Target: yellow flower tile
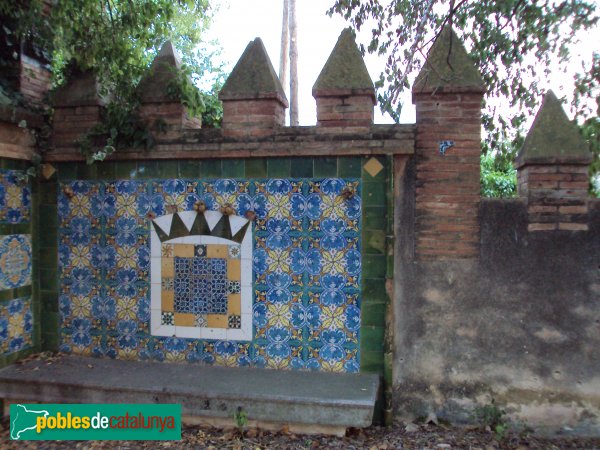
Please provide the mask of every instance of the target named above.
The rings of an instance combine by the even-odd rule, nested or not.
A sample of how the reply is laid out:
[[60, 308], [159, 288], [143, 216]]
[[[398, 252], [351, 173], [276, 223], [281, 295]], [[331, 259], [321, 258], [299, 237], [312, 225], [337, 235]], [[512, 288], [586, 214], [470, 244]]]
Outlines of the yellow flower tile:
[[228, 245], [210, 244], [208, 245], [207, 246], [207, 257], [212, 258], [227, 258], [228, 256]]
[[234, 281], [238, 281], [241, 280], [241, 260], [228, 260], [227, 263], [227, 276], [228, 280]]
[[207, 327], [212, 328], [228, 328], [227, 317], [227, 315], [208, 314], [206, 315], [207, 319]]
[[175, 326], [188, 326], [192, 327], [195, 326], [195, 316], [194, 314], [184, 313], [174, 313], [174, 322]]
[[231, 315], [241, 315], [241, 294], [229, 294], [228, 297], [228, 314]]
[[172, 258], [162, 258], [161, 261], [161, 275], [163, 278], [168, 277], [174, 277], [174, 259]]
[[179, 257], [187, 257], [191, 258], [194, 257], [194, 245], [192, 244], [174, 244], [174, 256]]
[[174, 311], [174, 292], [172, 291], [162, 291], [161, 296], [161, 303], [162, 311]]
[[363, 166], [366, 172], [373, 177], [377, 176], [381, 171], [383, 168], [383, 166], [374, 156], [367, 161], [364, 166]]

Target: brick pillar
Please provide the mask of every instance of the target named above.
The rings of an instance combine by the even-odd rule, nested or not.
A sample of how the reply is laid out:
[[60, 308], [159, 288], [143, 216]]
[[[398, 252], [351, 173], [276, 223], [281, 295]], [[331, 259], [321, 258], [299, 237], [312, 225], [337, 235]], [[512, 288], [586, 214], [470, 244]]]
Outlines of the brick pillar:
[[101, 121], [101, 115], [105, 102], [99, 93], [99, 86], [95, 76], [91, 71], [73, 73], [67, 83], [56, 90], [53, 96], [54, 113], [53, 118], [53, 142], [56, 147], [77, 147], [77, 141], [82, 137], [95, 125]]
[[588, 146], [581, 136], [575, 124], [569, 121], [554, 93], [550, 90], [546, 95], [515, 163], [518, 173], [518, 188], [519, 196], [526, 201], [529, 221], [528, 230], [533, 232], [538, 231], [560, 230], [583, 231], [588, 230], [588, 185], [589, 181], [588, 166], [593, 159]]
[[[46, 60], [41, 49], [35, 39], [29, 36], [25, 37], [21, 40], [16, 40], [14, 32], [17, 28], [17, 24], [7, 17], [0, 15], [0, 40], [5, 44], [10, 40], [10, 44], [4, 45], [0, 49], [0, 57], [3, 61], [0, 65], [0, 77], [7, 81], [11, 89], [22, 94], [25, 99], [34, 104], [42, 103], [51, 86], [51, 73], [49, 67], [50, 61]], [[46, 17], [50, 15], [52, 6], [50, 0], [44, 0], [41, 5], [40, 13]], [[8, 41], [6, 33], [10, 33]]]
[[334, 48], [313, 87], [312, 92], [317, 104], [317, 126], [332, 127], [370, 127], [373, 123], [375, 99], [375, 90], [361, 54], [355, 42], [354, 35], [349, 27], [342, 31]]
[[416, 106], [416, 220], [415, 227], [416, 239], [415, 252], [419, 259], [461, 258], [475, 258], [479, 256], [480, 227], [478, 217], [480, 198], [481, 106], [484, 90], [482, 78], [458, 38], [449, 28], [445, 28], [432, 47], [412, 89], [413, 102]]
[[142, 118], [151, 128], [155, 128], [159, 120], [165, 128], [166, 135], [162, 134], [157, 137], [164, 139], [177, 138], [183, 128], [201, 128], [201, 119], [197, 117], [190, 117], [179, 96], [170, 94], [171, 84], [176, 83], [181, 64], [178, 54], [171, 42], [167, 41], [163, 46], [151, 65], [148, 75], [141, 80], [138, 89], [141, 103], [139, 111]]
[[223, 103], [223, 116], [222, 127], [224, 136], [233, 137], [258, 137], [272, 134], [274, 129], [285, 125], [285, 110], [289, 105], [282, 87], [269, 58], [261, 39], [257, 38], [250, 42], [228, 78], [219, 95]]

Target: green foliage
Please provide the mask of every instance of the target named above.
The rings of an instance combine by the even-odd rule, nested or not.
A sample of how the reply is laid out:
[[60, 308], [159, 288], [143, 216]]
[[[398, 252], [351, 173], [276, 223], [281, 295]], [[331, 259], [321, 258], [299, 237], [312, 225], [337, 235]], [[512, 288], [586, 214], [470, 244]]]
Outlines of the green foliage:
[[[208, 98], [216, 95], [212, 86], [222, 83], [225, 75], [221, 67], [215, 66], [210, 62], [216, 52], [207, 45], [201, 46], [203, 32], [211, 22], [212, 14], [208, 0], [63, 0], [52, 3], [50, 14], [44, 14], [44, 0], [31, 0], [24, 2], [9, 0], [0, 0], [0, 13], [3, 17], [2, 49], [10, 41], [31, 43], [31, 47], [42, 50], [51, 64], [54, 86], [64, 83], [73, 68], [94, 71], [102, 89], [101, 94], [111, 99], [102, 124], [92, 130], [82, 143], [82, 149], [90, 162], [103, 158], [120, 147], [151, 147], [153, 140], [136, 113], [139, 102], [136, 88], [163, 44], [170, 39], [182, 55], [182, 70], [176, 79], [178, 85], [170, 87], [179, 97], [193, 116], [207, 115], [207, 122], [217, 127], [222, 109], [218, 99]], [[210, 83], [204, 92], [199, 92], [195, 85], [201, 80]]]
[[491, 430], [494, 434], [496, 439], [499, 441], [503, 441], [507, 437], [509, 430], [509, 425], [506, 419], [506, 412], [497, 406], [494, 399], [492, 399], [490, 404], [483, 405], [475, 408], [474, 413], [474, 418], [482, 428]]
[[[449, 24], [463, 41], [482, 75], [486, 88], [485, 102], [494, 97], [503, 98], [506, 106], [519, 108], [512, 116], [501, 114], [490, 106], [484, 109], [483, 119], [489, 146], [494, 149], [502, 142], [517, 135], [527, 116], [532, 114], [541, 98], [542, 90], [541, 82], [548, 74], [551, 61], [564, 65], [573, 64], [569, 50], [580, 30], [592, 29], [599, 22], [595, 2], [563, 0], [552, 2], [537, 2], [532, 0], [476, 1], [457, 0], [448, 2], [441, 0], [414, 1], [410, 0], [335, 0], [328, 14], [338, 13], [351, 22], [357, 30], [368, 26], [372, 31], [372, 40], [364, 51], [387, 56], [386, 66], [376, 85], [387, 88], [379, 97], [381, 108], [398, 120], [402, 105], [399, 101], [399, 94], [410, 87], [409, 81], [421, 68], [428, 50], [444, 25]], [[592, 60], [576, 78], [573, 105], [579, 117], [588, 117], [591, 113], [586, 106], [586, 99], [598, 100], [599, 93], [600, 54], [595, 53]]]
[[246, 411], [244, 411], [242, 407], [238, 407], [233, 417], [236, 425], [241, 434], [243, 434], [243, 430], [246, 425], [247, 425], [248, 421], [248, 417]]
[[483, 197], [506, 198], [511, 198], [517, 196], [517, 182], [516, 171], [512, 164], [512, 157], [500, 154], [495, 156], [490, 154], [481, 155], [481, 194]]
[[89, 131], [80, 143], [80, 147], [82, 152], [86, 157], [87, 164], [91, 164], [95, 161], [101, 161], [114, 152], [117, 148], [143, 148], [147, 150], [151, 148], [154, 144], [154, 139], [150, 131], [142, 121], [137, 114], [133, 114], [128, 108], [115, 103], [110, 103], [104, 111], [103, 120]]
[[583, 136], [590, 145], [593, 156], [593, 160], [590, 169], [590, 193], [597, 198], [600, 198], [600, 118], [594, 117], [585, 121], [580, 128]]

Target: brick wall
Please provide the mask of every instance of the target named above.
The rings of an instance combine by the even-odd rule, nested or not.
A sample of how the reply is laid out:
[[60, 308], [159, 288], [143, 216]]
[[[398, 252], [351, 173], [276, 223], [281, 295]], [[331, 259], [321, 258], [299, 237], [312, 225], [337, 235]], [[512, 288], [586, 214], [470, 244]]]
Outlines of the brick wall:
[[527, 209], [529, 217], [528, 231], [562, 230], [588, 230], [587, 222], [588, 204], [587, 194], [589, 181], [588, 169], [586, 165], [529, 165], [518, 171], [518, 188], [520, 196], [526, 200], [528, 205]]
[[[478, 212], [480, 197], [481, 109], [482, 94], [456, 94], [425, 95], [415, 95], [416, 112], [418, 125], [415, 145], [417, 166], [416, 185], [416, 255], [421, 258], [465, 258], [478, 256], [479, 233]], [[439, 151], [440, 141], [453, 141], [454, 145], [442, 156]]]

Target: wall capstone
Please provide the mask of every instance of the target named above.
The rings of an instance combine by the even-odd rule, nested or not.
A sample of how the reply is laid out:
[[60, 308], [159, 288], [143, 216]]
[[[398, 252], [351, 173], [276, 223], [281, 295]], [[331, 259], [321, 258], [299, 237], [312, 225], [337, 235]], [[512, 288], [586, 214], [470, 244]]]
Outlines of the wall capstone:
[[53, 142], [56, 147], [71, 146], [95, 125], [101, 121], [101, 114], [106, 101], [100, 93], [100, 87], [96, 77], [91, 71], [76, 71], [67, 82], [53, 93], [52, 103], [54, 108], [53, 123]]
[[580, 134], [576, 125], [568, 119], [558, 99], [552, 91], [548, 91], [515, 162], [518, 172], [518, 188], [519, 196], [527, 201], [529, 218], [528, 231], [562, 230], [581, 231], [588, 231], [588, 166], [592, 160], [592, 155], [587, 144]]
[[233, 137], [258, 137], [272, 134], [273, 128], [285, 126], [285, 110], [289, 105], [282, 86], [277, 76], [261, 39], [257, 38], [249, 43], [227, 80], [219, 94], [219, 98], [223, 103], [223, 116], [222, 127], [224, 136]]
[[334, 48], [313, 87], [312, 92], [317, 104], [317, 125], [328, 127], [359, 127], [372, 125], [375, 101], [375, 89], [361, 54], [356, 44], [353, 32], [349, 27], [342, 31]]
[[181, 128], [201, 128], [201, 119], [189, 117], [186, 108], [181, 102], [181, 97], [173, 90], [177, 84], [178, 72], [181, 67], [181, 60], [171, 41], [167, 41], [163, 46], [151, 65], [149, 73], [141, 80], [137, 89], [141, 100], [140, 114], [144, 121], [153, 127], [159, 119], [166, 127], [167, 136], [171, 131], [172, 137], [178, 136]]

